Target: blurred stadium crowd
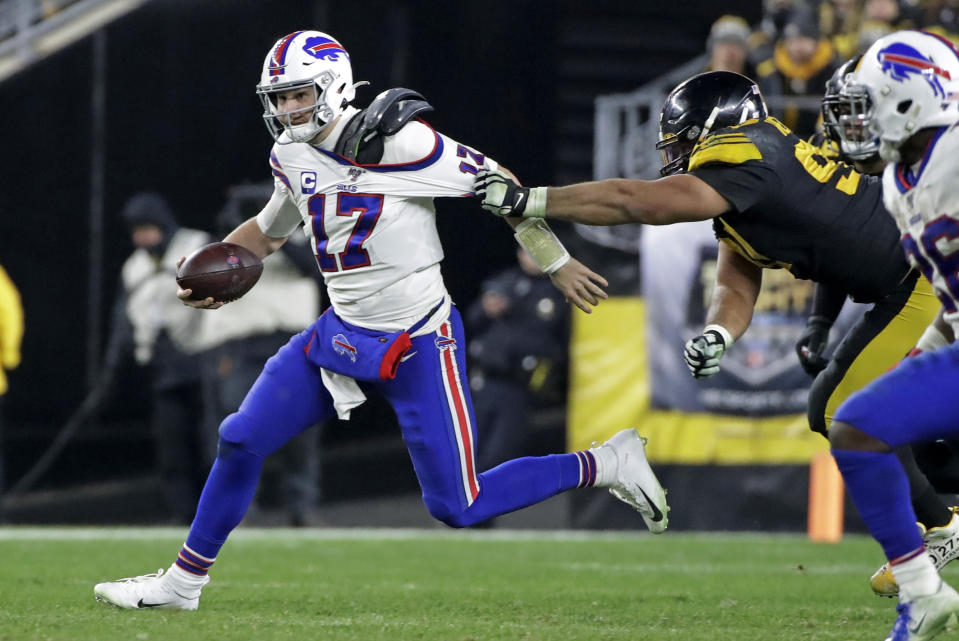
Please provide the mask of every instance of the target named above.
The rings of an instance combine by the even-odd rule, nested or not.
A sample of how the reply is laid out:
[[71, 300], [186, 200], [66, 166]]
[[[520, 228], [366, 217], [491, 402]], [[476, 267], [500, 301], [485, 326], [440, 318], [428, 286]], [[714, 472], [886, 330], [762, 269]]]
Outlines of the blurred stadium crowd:
[[735, 71], [756, 79], [771, 106], [779, 111], [781, 121], [802, 137], [808, 137], [816, 130], [820, 99], [825, 82], [842, 62], [865, 52], [871, 44], [884, 35], [900, 29], [918, 29], [927, 30], [955, 41], [959, 36], [959, 4], [952, 0], [819, 0], [764, 0], [762, 20], [755, 26], [736, 16], [724, 16], [713, 24], [707, 45], [710, 57], [709, 69]]

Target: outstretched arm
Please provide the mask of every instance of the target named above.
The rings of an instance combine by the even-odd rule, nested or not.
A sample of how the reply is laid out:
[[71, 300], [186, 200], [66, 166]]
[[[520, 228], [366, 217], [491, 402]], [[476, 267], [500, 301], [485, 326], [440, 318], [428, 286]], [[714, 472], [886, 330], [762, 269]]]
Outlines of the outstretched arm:
[[710, 219], [730, 210], [731, 204], [707, 183], [691, 174], [676, 175], [653, 181], [621, 179], [613, 179], [575, 184], [563, 187], [522, 188], [509, 173], [483, 169], [477, 175], [474, 185], [477, 195], [483, 198], [483, 208], [500, 216], [546, 217], [593, 225], [613, 225], [631, 223], [659, 225]]
[[608, 295], [603, 288], [608, 287], [608, 283], [605, 278], [594, 272], [574, 258], [571, 257], [569, 261], [556, 271], [549, 275], [554, 286], [565, 296], [566, 300], [586, 313], [591, 313], [592, 308], [599, 304], [600, 299], [607, 299]]
[[[586, 313], [591, 313], [593, 307], [599, 304], [599, 300], [609, 298], [603, 288], [608, 286], [606, 279], [592, 271], [569, 254], [547, 225], [545, 220], [535, 220], [516, 217], [506, 217], [506, 221], [514, 230], [517, 241], [530, 255], [550, 278], [554, 286], [564, 295], [565, 299]], [[506, 167], [500, 166], [498, 171], [518, 185], [519, 181]]]

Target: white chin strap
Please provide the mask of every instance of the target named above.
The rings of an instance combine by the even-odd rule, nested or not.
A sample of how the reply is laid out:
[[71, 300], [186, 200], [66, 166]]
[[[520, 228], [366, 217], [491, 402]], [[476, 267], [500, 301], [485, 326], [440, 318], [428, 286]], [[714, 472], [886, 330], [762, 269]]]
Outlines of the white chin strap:
[[299, 125], [284, 125], [284, 134], [288, 137], [291, 142], [307, 142], [312, 139], [324, 129], [311, 119], [309, 122]]
[[[292, 142], [308, 142], [321, 132], [342, 113], [342, 109], [336, 111], [327, 100], [328, 89], [324, 89], [320, 94], [314, 106], [315, 112], [307, 123], [299, 125], [284, 125], [285, 133]], [[360, 81], [347, 88], [334, 99], [343, 101], [344, 97], [348, 103], [352, 101], [356, 88], [365, 85], [369, 85], [368, 81]], [[321, 114], [327, 116], [325, 120], [320, 117]]]
[[891, 163], [899, 162], [901, 159], [901, 155], [897, 146], [894, 146], [890, 141], [880, 140], [879, 152], [880, 156], [884, 161]]

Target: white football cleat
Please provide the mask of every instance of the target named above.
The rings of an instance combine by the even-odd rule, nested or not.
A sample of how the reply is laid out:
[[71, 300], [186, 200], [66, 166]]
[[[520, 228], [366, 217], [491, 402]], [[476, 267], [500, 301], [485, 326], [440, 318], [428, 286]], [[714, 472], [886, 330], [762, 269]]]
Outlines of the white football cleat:
[[186, 592], [174, 590], [168, 573], [164, 573], [164, 569], [159, 569], [156, 573], [101, 583], [94, 586], [95, 599], [125, 609], [166, 609], [197, 610], [201, 590], [210, 580], [209, 576], [205, 576], [200, 588]]
[[[665, 491], [658, 481], [646, 458], [645, 447], [646, 439], [640, 436], [634, 428], [629, 428], [616, 434], [604, 444], [591, 449], [595, 456], [600, 457], [605, 461], [615, 460], [615, 474], [603, 486], [608, 487], [612, 495], [636, 509], [641, 515], [649, 530], [656, 534], [662, 533], [668, 526], [668, 507], [665, 496]], [[603, 456], [609, 452], [613, 456]]]
[[938, 590], [932, 594], [908, 601], [901, 597], [897, 607], [898, 617], [886, 641], [927, 641], [942, 632], [954, 629], [959, 621], [959, 594], [949, 585], [941, 581]]
[[[917, 523], [925, 545], [927, 553], [932, 561], [934, 566], [938, 570], [959, 557], [959, 507], [954, 506], [949, 509], [953, 514], [949, 524], [927, 530], [921, 523]], [[870, 586], [875, 594], [886, 597], [894, 597], [898, 595], [899, 587], [893, 576], [888, 563], [884, 563], [870, 578]]]

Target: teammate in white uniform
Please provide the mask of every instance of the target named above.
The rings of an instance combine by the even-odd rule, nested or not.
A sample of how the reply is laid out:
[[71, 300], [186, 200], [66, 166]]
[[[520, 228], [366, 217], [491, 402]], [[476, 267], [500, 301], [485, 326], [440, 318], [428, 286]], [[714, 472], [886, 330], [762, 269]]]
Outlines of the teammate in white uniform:
[[[959, 594], [941, 580], [927, 552], [910, 503], [906, 476], [891, 448], [913, 442], [930, 441], [959, 434], [959, 345], [952, 342], [959, 325], [959, 198], [955, 189], [959, 182], [959, 108], [959, 54], [948, 41], [925, 32], [901, 31], [882, 38], [869, 48], [850, 80], [864, 98], [851, 99], [845, 124], [848, 131], [867, 128], [880, 139], [880, 154], [889, 163], [883, 173], [883, 199], [902, 233], [902, 243], [910, 261], [931, 283], [944, 307], [919, 344], [940, 346], [906, 361], [850, 398], [838, 410], [829, 434], [832, 450], [857, 509], [885, 553], [899, 588], [898, 616], [888, 641], [923, 641], [959, 624]], [[936, 545], [938, 539], [926, 537], [926, 545]]]
[[[385, 396], [396, 413], [430, 514], [453, 527], [468, 526], [526, 506], [575, 487], [602, 486], [639, 511], [650, 530], [662, 533], [668, 522], [664, 492], [646, 461], [643, 441], [633, 429], [620, 432], [603, 445], [586, 451], [513, 460], [481, 473], [475, 469], [475, 431], [466, 373], [462, 322], [444, 287], [439, 265], [443, 255], [435, 224], [434, 196], [471, 197], [473, 178], [480, 167], [497, 167], [494, 162], [411, 118], [429, 107], [418, 94], [400, 88], [384, 92], [363, 112], [349, 106], [355, 90], [348, 54], [334, 38], [316, 31], [299, 31], [281, 38], [267, 54], [258, 88], [266, 124], [276, 142], [269, 158], [277, 187], [266, 208], [225, 237], [263, 256], [275, 251], [302, 221], [328, 286], [333, 308], [271, 358], [238, 411], [221, 423], [219, 449], [184, 546], [168, 572], [99, 584], [94, 589], [97, 599], [125, 608], [196, 609], [209, 569], [231, 530], [240, 522], [253, 495], [264, 458], [301, 431], [338, 413], [343, 418], [372, 390]], [[516, 237], [569, 300], [587, 312], [604, 296], [604, 280], [571, 258], [543, 221], [516, 223]], [[224, 304], [214, 300], [190, 301], [188, 289], [178, 294], [190, 306], [214, 309]]]

